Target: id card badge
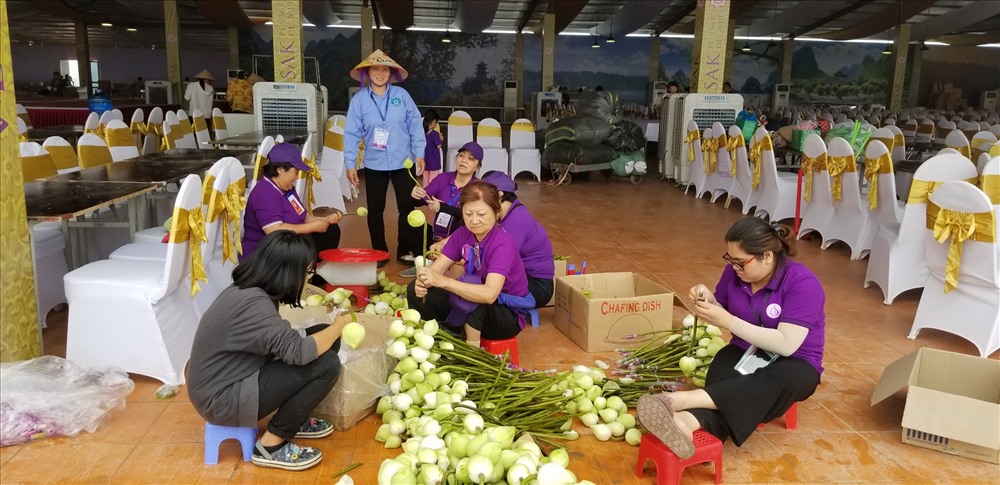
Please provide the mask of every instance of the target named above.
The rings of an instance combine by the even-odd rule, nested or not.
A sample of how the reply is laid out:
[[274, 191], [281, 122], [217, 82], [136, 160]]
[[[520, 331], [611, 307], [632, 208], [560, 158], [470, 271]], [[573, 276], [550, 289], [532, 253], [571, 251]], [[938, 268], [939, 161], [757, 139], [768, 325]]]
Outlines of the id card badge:
[[297, 215], [301, 215], [306, 211], [300, 202], [294, 194], [288, 194], [287, 198], [290, 204], [295, 211]]
[[435, 226], [441, 227], [447, 231], [450, 227], [453, 217], [452, 215], [442, 211], [439, 211], [435, 219]]
[[387, 149], [387, 145], [389, 136], [389, 132], [386, 128], [382, 127], [376, 127], [374, 131], [373, 136], [372, 148], [377, 150], [384, 151]]
[[751, 345], [745, 352], [734, 368], [743, 375], [751, 374], [759, 369], [767, 366], [778, 358], [779, 354], [761, 349], [756, 346]]

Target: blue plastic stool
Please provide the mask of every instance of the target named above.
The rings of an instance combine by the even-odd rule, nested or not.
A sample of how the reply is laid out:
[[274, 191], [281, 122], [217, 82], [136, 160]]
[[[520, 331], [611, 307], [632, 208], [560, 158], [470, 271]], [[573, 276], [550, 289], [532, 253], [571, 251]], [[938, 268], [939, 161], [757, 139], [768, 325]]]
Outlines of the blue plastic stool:
[[242, 444], [243, 456], [244, 461], [251, 461], [252, 453], [256, 439], [257, 429], [254, 427], [231, 427], [214, 425], [210, 423], [206, 422], [205, 427], [205, 464], [218, 464], [218, 452], [221, 442], [227, 439], [236, 439]]
[[529, 311], [532, 328], [533, 327], [538, 327], [539, 325], [539, 319], [538, 310], [536, 309], [532, 309]]

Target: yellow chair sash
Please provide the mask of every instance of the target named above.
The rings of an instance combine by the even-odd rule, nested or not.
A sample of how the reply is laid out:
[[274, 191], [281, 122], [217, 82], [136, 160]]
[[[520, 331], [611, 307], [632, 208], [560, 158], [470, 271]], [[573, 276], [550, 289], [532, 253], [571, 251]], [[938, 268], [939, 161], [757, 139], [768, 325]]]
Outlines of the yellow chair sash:
[[991, 158], [994, 157], [1000, 156], [1000, 143], [995, 143], [990, 147], [989, 152]]
[[803, 152], [801, 167], [804, 180], [804, 188], [803, 192], [804, 198], [807, 202], [811, 200], [811, 193], [813, 181], [813, 172], [825, 171], [827, 168], [828, 155], [824, 152], [815, 157], [806, 156]]
[[517, 131], [534, 132], [533, 126], [529, 123], [523, 122], [515, 123], [511, 126], [513, 131]]
[[827, 169], [831, 178], [831, 192], [835, 201], [841, 200], [842, 196], [842, 191], [843, 173], [848, 172], [856, 172], [855, 165], [855, 160], [853, 156], [848, 155], [839, 157], [829, 156], [826, 163]]
[[170, 236], [171, 243], [183, 243], [188, 242], [190, 246], [191, 286], [191, 297], [193, 298], [200, 290], [199, 280], [207, 282], [207, 275], [202, 258], [201, 249], [202, 242], [207, 242], [207, 237], [205, 233], [205, 222], [203, 213], [200, 207], [192, 211], [181, 208], [175, 208]]
[[152, 133], [162, 137], [163, 135], [162, 123], [160, 124], [149, 122], [146, 126], [146, 134]]
[[945, 272], [945, 282], [944, 289], [945, 293], [951, 292], [957, 287], [961, 264], [963, 244], [968, 239], [986, 243], [995, 243], [995, 223], [993, 211], [975, 213], [958, 211], [942, 208], [929, 201], [927, 205], [927, 211], [926, 222], [928, 229], [932, 229], [935, 240], [943, 244], [950, 239]]
[[178, 139], [188, 135], [193, 135], [193, 129], [191, 123], [189, 119], [185, 117], [185, 118], [179, 120], [179, 127], [180, 127], [179, 131], [181, 136], [178, 137]]
[[209, 222], [213, 222], [221, 216], [222, 248], [223, 259], [238, 264], [238, 255], [243, 253], [240, 234], [240, 214], [244, 210], [246, 202], [244, 198], [246, 187], [246, 180], [242, 178], [228, 186], [224, 192], [212, 190], [210, 203]]
[[960, 153], [967, 158], [971, 159], [971, 150], [969, 144], [964, 144], [962, 145], [948, 145], [948, 147], [956, 150]]
[[324, 126], [324, 131], [328, 132], [333, 125], [333, 123], [332, 119], [327, 119]]
[[105, 132], [105, 141], [109, 147], [126, 147], [135, 146], [135, 138], [131, 130], [127, 128], [121, 128], [117, 129], [107, 129]]
[[754, 142], [748, 153], [748, 160], [750, 165], [751, 173], [752, 188], [756, 190], [760, 182], [762, 157], [762, 153], [764, 150], [773, 151], [773, 148], [771, 140], [769, 136], [766, 135], [762, 138]]
[[716, 170], [718, 151], [720, 147], [718, 138], [707, 138], [702, 141], [702, 149], [704, 157], [704, 170], [706, 174], [710, 175]]
[[66, 145], [51, 145], [49, 146], [45, 146], [46, 151], [48, 151], [54, 162], [57, 170], [67, 169], [79, 167], [79, 162], [77, 159], [76, 153], [72, 146]]
[[685, 139], [688, 145], [688, 161], [693, 162], [695, 158], [694, 140], [695, 141], [699, 140], [700, 134], [698, 130], [692, 130], [687, 132]]
[[110, 153], [109, 149], [105, 146], [82, 145], [79, 148], [80, 168], [88, 168], [112, 163], [113, 160]]
[[265, 163], [265, 157], [258, 152], [255, 159], [254, 165], [253, 180], [259, 180], [262, 172], [262, 168]]
[[500, 127], [484, 126], [480, 125], [478, 128], [478, 137], [490, 137], [499, 138], [503, 135]]
[[227, 130], [227, 127], [225, 119], [223, 116], [214, 116], [212, 119], [213, 126], [216, 132], [220, 130]]
[[26, 133], [19, 133], [18, 138], [19, 138], [19, 142], [28, 142], [29, 140]]
[[[914, 179], [911, 184], [906, 204], [928, 204], [929, 196], [944, 182], [940, 181], [927, 181]], [[978, 176], [964, 180], [974, 185], [978, 182]]]
[[41, 155], [21, 157], [21, 162], [23, 181], [27, 182], [38, 179], [56, 175], [57, 173], [53, 160], [49, 154], [41, 154]]
[[104, 137], [101, 135], [103, 130], [101, 130], [99, 125], [99, 127], [97, 128], [85, 128], [84, 130], [84, 134], [95, 134], [99, 136], [100, 136]]
[[324, 137], [324, 146], [333, 150], [343, 152], [344, 146], [344, 141], [342, 133], [338, 133], [331, 131], [327, 131]]
[[146, 124], [140, 121], [130, 122], [129, 130], [135, 135], [145, 136], [148, 132], [148, 129]]
[[868, 142], [869, 144], [873, 141], [879, 141], [883, 143], [886, 147], [888, 152], [892, 152], [893, 151], [895, 139], [894, 138], [876, 137], [871, 137]]
[[894, 144], [894, 147], [904, 147], [905, 145], [905, 138], [903, 134], [901, 133], [895, 133], [894, 136], [893, 140]]
[[33, 126], [31, 121], [30, 114], [26, 112], [22, 113], [17, 113], [17, 117], [24, 121], [26, 127], [30, 127], [29, 128]]
[[985, 174], [980, 177], [980, 188], [990, 199], [993, 205], [1000, 205], [1000, 175], [992, 174]]
[[864, 175], [869, 185], [868, 201], [870, 210], [876, 209], [878, 204], [877, 192], [878, 188], [878, 176], [880, 173], [887, 174], [893, 172], [891, 156], [888, 152], [876, 158], [866, 160]]
[[736, 155], [738, 147], [745, 147], [745, 143], [742, 134], [733, 137], [729, 137], [727, 141], [727, 149], [730, 153], [731, 158], [730, 175], [735, 178], [737, 170], [736, 167]]
[[207, 131], [208, 127], [205, 118], [201, 117], [195, 117], [194, 120], [194, 131], [196, 132]]
[[322, 176], [315, 162], [315, 155], [311, 157], [303, 160], [310, 168], [310, 170], [306, 172], [300, 172], [300, 178], [304, 178], [306, 182], [305, 196], [307, 213], [311, 213], [311, 209], [315, 203], [314, 184], [316, 182], [322, 181]]
[[459, 117], [449, 117], [448, 121], [448, 125], [461, 127], [470, 126], [473, 124], [471, 118]]

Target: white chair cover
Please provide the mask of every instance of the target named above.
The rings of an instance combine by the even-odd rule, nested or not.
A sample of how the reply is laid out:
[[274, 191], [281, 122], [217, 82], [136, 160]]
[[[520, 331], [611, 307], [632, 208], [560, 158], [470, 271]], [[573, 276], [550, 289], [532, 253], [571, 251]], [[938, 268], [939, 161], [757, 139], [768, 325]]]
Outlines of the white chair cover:
[[[741, 212], [745, 215], [750, 213], [751, 208], [756, 206], [759, 196], [759, 192], [752, 190], [752, 184], [750, 168], [746, 147], [744, 143], [739, 143], [734, 151], [730, 152], [731, 162], [735, 166], [736, 174], [728, 191], [728, 196], [725, 205], [727, 209], [733, 199], [739, 200], [741, 204]], [[737, 137], [742, 141], [743, 134], [739, 126], [732, 125], [728, 131], [728, 139], [733, 140]]]
[[91, 112], [85, 121], [84, 128], [85, 133], [90, 133], [99, 134], [100, 122], [100, 116], [95, 112]]
[[[797, 236], [798, 240], [810, 232], [818, 232], [823, 239], [822, 245], [826, 246], [827, 232], [834, 213], [833, 201], [831, 193], [831, 182], [826, 166], [826, 162], [828, 155], [827, 148], [822, 138], [816, 134], [811, 134], [804, 140], [802, 153], [803, 161], [803, 184], [800, 215], [801, 219]], [[815, 158], [819, 160], [817, 163], [818, 171], [808, 171], [806, 158]], [[808, 179], [811, 173], [812, 179], [809, 200], [806, 200]]]
[[[755, 212], [758, 217], [766, 217], [775, 222], [794, 217], [795, 213], [797, 185], [797, 176], [788, 173], [788, 177], [778, 172], [773, 149], [766, 149], [771, 144], [768, 138], [767, 145], [761, 151], [760, 183], [758, 187], [760, 198]], [[761, 127], [756, 130], [754, 137], [754, 143], [764, 143], [764, 138], [769, 136], [765, 128]]]
[[444, 162], [444, 171], [454, 171], [456, 168], [456, 158], [458, 150], [467, 142], [473, 141], [473, 124], [470, 116], [467, 112], [459, 110], [454, 112], [448, 117], [447, 126], [447, 156]]
[[[200, 110], [196, 109], [192, 111], [192, 117], [194, 121], [193, 125], [197, 148], [207, 149], [214, 148], [209, 144], [212, 141], [209, 129], [203, 113]], [[203, 129], [198, 129], [200, 127]]]
[[945, 139], [945, 144], [949, 148], [953, 149], [957, 151], [967, 158], [971, 159], [971, 150], [968, 138], [966, 136], [961, 130], [955, 129], [948, 133]]
[[917, 140], [924, 143], [931, 142], [935, 136], [936, 127], [933, 119], [925, 118], [919, 124], [915, 135]]
[[177, 141], [177, 148], [197, 148], [197, 143], [194, 134], [193, 127], [189, 118], [189, 115], [182, 109], [178, 109], [176, 115], [178, 122], [182, 128], [183, 137]]
[[[134, 135], [131, 135], [131, 129], [122, 120], [111, 119], [105, 127], [105, 136], [113, 161], [116, 162], [139, 157], [139, 151], [134, 142]], [[125, 134], [130, 135], [122, 137], [119, 144], [115, 133]]]
[[329, 128], [325, 133], [323, 147], [319, 163], [319, 169], [323, 180], [314, 183], [314, 192], [317, 206], [332, 207], [346, 213], [345, 198], [341, 181], [346, 179], [346, 172], [344, 162], [344, 126], [335, 122], [329, 124]]
[[[890, 166], [886, 173], [880, 172], [878, 176], [877, 191], [877, 205], [870, 215], [876, 225], [884, 223], [896, 223], [901, 220], [905, 201], [898, 200], [894, 173]], [[865, 150], [866, 170], [869, 161], [878, 159], [888, 152], [887, 147], [879, 141], [875, 140], [869, 143]], [[866, 189], [864, 193], [867, 207], [868, 202]]]
[[212, 119], [214, 124], [213, 128], [215, 129], [215, 140], [219, 140], [227, 138], [231, 135], [229, 135], [228, 125], [226, 125], [226, 128], [222, 128], [219, 123], [221, 119], [222, 124], [226, 124], [226, 119], [220, 108], [213, 108]]
[[485, 118], [478, 123], [477, 132], [477, 142], [484, 150], [484, 157], [477, 172], [477, 176], [481, 176], [486, 173], [492, 171], [499, 171], [506, 174], [509, 170], [509, 155], [508, 150], [502, 147], [502, 131], [499, 122], [491, 118]]
[[500, 123], [496, 120], [492, 118], [485, 118], [479, 122], [476, 131], [476, 140], [479, 145], [484, 148], [502, 148], [502, 132]]
[[42, 145], [51, 155], [58, 171], [60, 174], [78, 171], [80, 170], [75, 148], [62, 137], [54, 136], [46, 139]]
[[[352, 202], [360, 196], [359, 188], [354, 186], [348, 181], [345, 168], [343, 174], [339, 176], [341, 189], [341, 192], [346, 200]], [[333, 115], [327, 122], [340, 127], [342, 133], [346, 125], [346, 117], [343, 115]]]
[[708, 174], [706, 185], [706, 190], [711, 192], [710, 202], [713, 203], [730, 189], [733, 182], [733, 178], [731, 174], [731, 162], [730, 155], [726, 146], [726, 130], [720, 122], [715, 122], [712, 126], [712, 136], [718, 141], [719, 147], [717, 151], [717, 161], [715, 169], [712, 173]]
[[111, 115], [109, 121], [111, 120], [115, 120], [124, 121], [124, 118], [123, 113], [120, 109], [116, 108], [115, 108], [111, 110], [110, 111]]
[[150, 111], [147, 121], [147, 133], [144, 138], [142, 150], [143, 155], [159, 152], [161, 143], [161, 135], [155, 132], [155, 127], [163, 127], [164, 123], [164, 117], [162, 108], [158, 107], [154, 107]]
[[909, 339], [915, 339], [922, 328], [935, 328], [961, 337], [973, 343], [984, 358], [1000, 348], [1000, 258], [1000, 250], [997, 245], [997, 231], [992, 204], [986, 194], [970, 183], [956, 180], [943, 183], [929, 197], [942, 211], [947, 210], [978, 214], [992, 222], [987, 229], [986, 224], [976, 223], [976, 234], [961, 243], [961, 261], [956, 286], [949, 292], [946, 280], [946, 264], [952, 255], [950, 249], [956, 235], [953, 231], [946, 240], [936, 239], [934, 230], [925, 228], [926, 258], [929, 273], [909, 335]]
[[[904, 291], [922, 287], [927, 279], [927, 272], [924, 235], [926, 220], [926, 192], [911, 190], [900, 223], [883, 223], [879, 225], [873, 240], [864, 282], [865, 289], [873, 282], [881, 288], [885, 296], [884, 303], [889, 306], [895, 298]], [[935, 184], [953, 180], [967, 180], [977, 176], [976, 167], [961, 155], [945, 154], [932, 157], [923, 163], [914, 174], [914, 184], [921, 182], [931, 183], [929, 190], [933, 192]]]
[[18, 103], [19, 104], [15, 104], [16, 112], [17, 117], [23, 120], [25, 124], [29, 129], [33, 128], [31, 120], [30, 115], [24, 106]]
[[77, 151], [81, 168], [86, 168], [111, 163], [113, 160], [110, 151], [102, 138], [96, 134], [92, 133], [85, 133], [77, 140]]
[[[877, 224], [869, 216], [867, 200], [862, 198], [860, 191], [859, 178], [856, 168], [855, 156], [849, 143], [844, 138], [834, 138], [828, 148], [829, 160], [844, 157], [849, 158], [846, 169], [840, 176], [840, 199], [833, 198], [834, 212], [827, 229], [821, 248], [825, 249], [838, 240], [846, 244], [851, 248], [851, 260], [860, 260], [868, 254]], [[831, 174], [831, 185], [835, 185], [835, 179]], [[828, 162], [828, 167], [834, 162]]]
[[258, 178], [262, 176], [263, 170], [263, 166], [267, 163], [266, 159], [267, 155], [277, 142], [272, 136], [266, 136], [258, 147], [254, 163], [255, 167], [250, 180], [248, 182], [248, 188], [247, 193], [249, 194], [253, 187], [257, 184]]
[[[169, 243], [165, 262], [103, 260], [88, 264], [67, 274], [64, 279], [69, 311], [66, 355], [68, 359], [86, 367], [117, 366], [129, 372], [150, 376], [168, 384], [184, 384], [184, 366], [189, 357], [198, 320], [191, 297], [191, 289], [182, 283], [190, 268], [190, 243]], [[201, 181], [197, 175], [189, 175], [184, 181], [178, 194], [173, 229], [179, 229], [182, 225], [179, 209], [190, 211], [201, 210]]]
[[541, 165], [541, 157], [540, 152], [535, 145], [535, 128], [529, 119], [519, 118], [512, 124], [510, 135], [510, 167], [509, 174], [512, 179], [522, 172], [528, 171], [535, 176], [536, 180], [540, 181]]
[[[704, 154], [702, 150], [702, 139], [713, 135], [710, 128], [701, 131], [694, 120], [690, 120], [686, 127], [685, 136], [682, 148], [682, 152], [687, 154], [686, 157], [690, 158], [693, 150], [693, 159], [690, 163], [690, 178], [688, 183], [685, 188], [685, 195], [689, 189], [693, 187], [695, 191], [694, 196], [699, 199], [706, 190], [707, 175], [705, 172], [705, 165]], [[699, 136], [689, 142], [686, 135], [692, 132], [697, 132]]]
[[99, 118], [99, 124], [102, 130], [101, 134], [103, 134], [103, 129], [105, 129], [110, 121], [115, 120], [116, 118], [113, 112], [109, 110], [102, 113]]
[[476, 176], [480, 178], [485, 174], [491, 171], [498, 171], [506, 174], [508, 170], [508, 154], [506, 149], [498, 148], [484, 148], [484, 158], [481, 162], [478, 170]]

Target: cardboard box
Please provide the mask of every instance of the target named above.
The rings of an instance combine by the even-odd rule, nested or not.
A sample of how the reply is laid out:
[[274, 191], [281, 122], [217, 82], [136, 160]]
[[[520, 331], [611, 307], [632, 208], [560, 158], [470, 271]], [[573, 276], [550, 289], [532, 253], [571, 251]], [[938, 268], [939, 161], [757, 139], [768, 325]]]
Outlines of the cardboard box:
[[[292, 324], [293, 328], [302, 328], [317, 323], [329, 323], [329, 317], [327, 316], [331, 309], [325, 306], [313, 307], [308, 307], [304, 306], [299, 308], [293, 307], [286, 305], [279, 305], [279, 315]], [[312, 295], [319, 295], [324, 296], [328, 293], [320, 288], [310, 284], [307, 284], [303, 291], [302, 301]]]
[[1000, 361], [928, 348], [922, 348], [897, 360], [885, 368], [872, 396], [871, 404], [875, 405], [903, 388], [908, 388], [902, 420], [902, 442], [992, 463], [1000, 463]]
[[556, 259], [554, 262], [555, 266], [554, 277], [554, 283], [553, 294], [549, 301], [547, 302], [545, 306], [553, 306], [555, 303], [555, 281], [562, 276], [566, 275], [568, 261], [564, 259]]
[[675, 294], [668, 289], [640, 275], [628, 272], [613, 273], [599, 273], [560, 277], [556, 279], [555, 326], [587, 352], [608, 351], [623, 348], [633, 348], [648, 342], [653, 336], [646, 336], [629, 339], [625, 336], [667, 330], [673, 326], [673, 307], [675, 303]]

